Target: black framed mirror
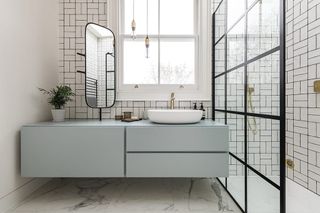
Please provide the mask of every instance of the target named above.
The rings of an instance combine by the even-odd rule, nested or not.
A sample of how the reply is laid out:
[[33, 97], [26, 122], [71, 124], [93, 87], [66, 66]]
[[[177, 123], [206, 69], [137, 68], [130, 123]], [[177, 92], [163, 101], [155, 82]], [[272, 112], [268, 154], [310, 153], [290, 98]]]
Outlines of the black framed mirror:
[[103, 26], [93, 23], [87, 23], [85, 30], [85, 88], [85, 92], [86, 102], [89, 107], [94, 108], [111, 108], [115, 104], [116, 96], [116, 63], [115, 56], [116, 58], [115, 47], [115, 37], [113, 32], [109, 29]]

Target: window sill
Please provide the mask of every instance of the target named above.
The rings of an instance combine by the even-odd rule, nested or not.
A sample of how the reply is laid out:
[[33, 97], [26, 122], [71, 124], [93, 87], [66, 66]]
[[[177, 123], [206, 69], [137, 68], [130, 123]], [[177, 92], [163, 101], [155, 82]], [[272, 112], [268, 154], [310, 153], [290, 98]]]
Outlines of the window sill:
[[[161, 93], [147, 93], [137, 92], [135, 93], [131, 91], [129, 92], [118, 92], [117, 95], [117, 101], [166, 101], [170, 100], [171, 92]], [[175, 93], [175, 99], [178, 101], [211, 101], [212, 99], [211, 94], [197, 93], [183, 93], [181, 92], [171, 91]]]

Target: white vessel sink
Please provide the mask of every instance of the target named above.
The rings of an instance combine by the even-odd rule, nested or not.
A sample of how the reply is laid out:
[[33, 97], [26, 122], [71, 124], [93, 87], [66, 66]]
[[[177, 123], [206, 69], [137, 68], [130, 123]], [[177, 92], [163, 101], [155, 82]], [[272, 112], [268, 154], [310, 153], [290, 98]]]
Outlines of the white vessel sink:
[[169, 124], [183, 124], [196, 123], [200, 121], [202, 117], [203, 112], [200, 110], [148, 110], [148, 116], [151, 121], [156, 123]]

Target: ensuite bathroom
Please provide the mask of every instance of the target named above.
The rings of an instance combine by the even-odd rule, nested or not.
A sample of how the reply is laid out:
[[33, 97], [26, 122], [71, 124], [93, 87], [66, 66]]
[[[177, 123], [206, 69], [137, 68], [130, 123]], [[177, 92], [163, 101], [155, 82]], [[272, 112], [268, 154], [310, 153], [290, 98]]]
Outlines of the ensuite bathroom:
[[161, 212], [200, 213], [320, 213], [320, 0], [9, 0], [1, 1], [0, 12], [1, 23], [0, 44], [0, 213], [157, 213]]

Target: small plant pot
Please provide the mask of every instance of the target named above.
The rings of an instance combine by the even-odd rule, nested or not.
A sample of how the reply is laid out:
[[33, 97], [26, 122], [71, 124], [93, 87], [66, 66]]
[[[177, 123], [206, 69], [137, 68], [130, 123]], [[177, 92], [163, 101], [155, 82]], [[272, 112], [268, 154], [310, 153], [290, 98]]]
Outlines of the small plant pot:
[[52, 109], [51, 111], [52, 113], [53, 121], [56, 122], [63, 122], [65, 118], [65, 109]]

